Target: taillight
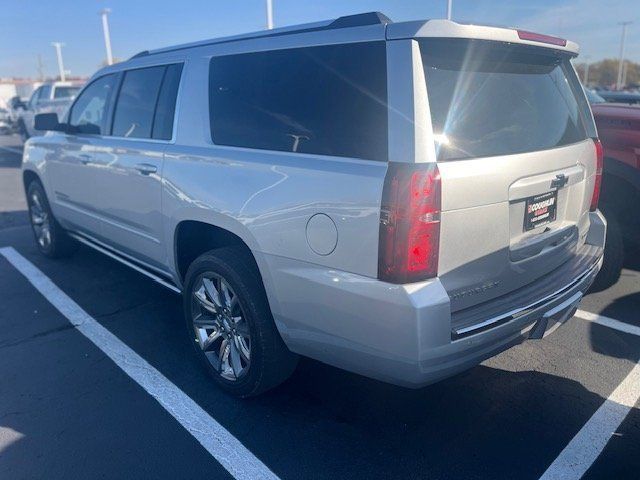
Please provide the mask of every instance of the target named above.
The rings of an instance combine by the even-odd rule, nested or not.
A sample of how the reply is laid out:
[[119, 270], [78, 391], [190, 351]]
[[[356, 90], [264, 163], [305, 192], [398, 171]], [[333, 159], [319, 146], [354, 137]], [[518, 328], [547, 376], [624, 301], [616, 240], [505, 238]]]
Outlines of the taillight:
[[597, 209], [598, 205], [601, 188], [602, 177], [603, 169], [603, 162], [604, 156], [603, 147], [599, 139], [595, 138], [594, 142], [596, 153], [596, 167], [594, 187], [593, 193], [590, 206], [590, 211], [594, 211]]
[[393, 283], [410, 283], [437, 276], [440, 226], [441, 186], [439, 171], [436, 163], [422, 164], [407, 164], [390, 162], [384, 183], [379, 234], [379, 254], [378, 275], [381, 280]]

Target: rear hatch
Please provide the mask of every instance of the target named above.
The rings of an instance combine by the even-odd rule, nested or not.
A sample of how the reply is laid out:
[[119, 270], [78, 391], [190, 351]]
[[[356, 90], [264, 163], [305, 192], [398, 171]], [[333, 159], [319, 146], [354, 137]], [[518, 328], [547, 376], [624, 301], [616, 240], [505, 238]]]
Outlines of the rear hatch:
[[438, 274], [451, 299], [452, 312], [462, 310], [522, 288], [541, 279], [577, 255], [586, 237], [596, 164], [596, 151], [592, 137], [595, 131], [585, 98], [566, 52], [528, 45], [484, 40], [426, 38], [419, 40], [441, 180], [442, 204]]

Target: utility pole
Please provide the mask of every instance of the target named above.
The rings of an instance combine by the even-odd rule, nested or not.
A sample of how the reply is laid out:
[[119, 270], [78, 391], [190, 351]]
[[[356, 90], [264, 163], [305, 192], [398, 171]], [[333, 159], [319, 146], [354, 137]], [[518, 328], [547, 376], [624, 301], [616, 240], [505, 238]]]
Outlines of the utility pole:
[[634, 23], [631, 21], [619, 22], [622, 27], [622, 33], [620, 46], [620, 50], [618, 70], [617, 81], [616, 86], [617, 90], [622, 88], [623, 76], [623, 69], [625, 49], [625, 45], [626, 29], [628, 25]]
[[44, 82], [44, 65], [43, 63], [41, 54], [37, 54], [37, 62], [38, 68], [37, 66], [39, 80]]
[[451, 20], [452, 18], [452, 0], [447, 0], [447, 20]]
[[267, 29], [273, 29], [273, 7], [272, 0], [266, 0], [266, 9], [267, 25]]
[[60, 81], [65, 81], [66, 79], [62, 55], [62, 50], [61, 50], [64, 45], [64, 43], [58, 42], [52, 42], [52, 46], [56, 49], [57, 60], [59, 71]]
[[113, 65], [113, 60], [110, 35], [108, 20], [108, 16], [111, 11], [108, 7], [100, 11], [102, 19], [102, 23], [105, 45], [107, 57], [107, 65]]

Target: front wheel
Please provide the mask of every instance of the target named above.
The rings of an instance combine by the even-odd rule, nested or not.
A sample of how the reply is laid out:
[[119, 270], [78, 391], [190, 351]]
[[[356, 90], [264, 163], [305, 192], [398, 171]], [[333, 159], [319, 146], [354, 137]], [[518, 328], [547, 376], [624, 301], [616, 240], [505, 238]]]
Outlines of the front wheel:
[[297, 363], [297, 356], [288, 350], [276, 329], [260, 277], [253, 260], [244, 249], [236, 247], [224, 247], [203, 254], [192, 263], [187, 272], [184, 293], [184, 312], [189, 336], [199, 357], [217, 384], [229, 393], [241, 397], [254, 396], [274, 387], [288, 378], [294, 370]]
[[34, 180], [27, 186], [27, 199], [30, 222], [39, 251], [46, 256], [53, 258], [58, 258], [68, 256], [75, 252], [78, 248], [78, 244], [74, 239], [70, 238], [54, 217], [42, 185], [38, 180]]
[[26, 127], [26, 126], [22, 120], [19, 123], [18, 128], [21, 139], [24, 144], [30, 137], [30, 136]]

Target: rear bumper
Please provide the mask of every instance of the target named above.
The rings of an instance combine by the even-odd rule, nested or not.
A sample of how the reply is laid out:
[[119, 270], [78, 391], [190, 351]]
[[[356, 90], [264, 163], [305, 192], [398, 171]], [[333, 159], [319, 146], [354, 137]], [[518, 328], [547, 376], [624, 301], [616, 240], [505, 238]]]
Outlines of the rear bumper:
[[393, 285], [369, 278], [278, 257], [264, 257], [269, 276], [265, 284], [277, 326], [286, 344], [293, 351], [341, 368], [394, 384], [417, 388], [458, 373], [528, 338], [539, 338], [552, 331], [571, 317], [601, 267], [606, 227], [606, 223], [600, 212], [590, 213], [591, 227], [586, 239], [587, 248], [582, 269], [549, 294], [523, 304], [514, 303], [498, 315], [481, 319], [479, 327], [458, 333], [453, 329], [449, 296], [438, 279], [407, 285]]
[[424, 376], [424, 380], [428, 383], [447, 377], [471, 367], [525, 340], [541, 338], [551, 333], [573, 316], [582, 298], [593, 282], [602, 264], [602, 255], [576, 280], [570, 283], [565, 289], [550, 298], [543, 299], [533, 307], [523, 308], [521, 312], [514, 315], [504, 315], [508, 318], [488, 319], [490, 325], [457, 339], [453, 339], [450, 344], [437, 351], [425, 352], [420, 361], [420, 369]]

